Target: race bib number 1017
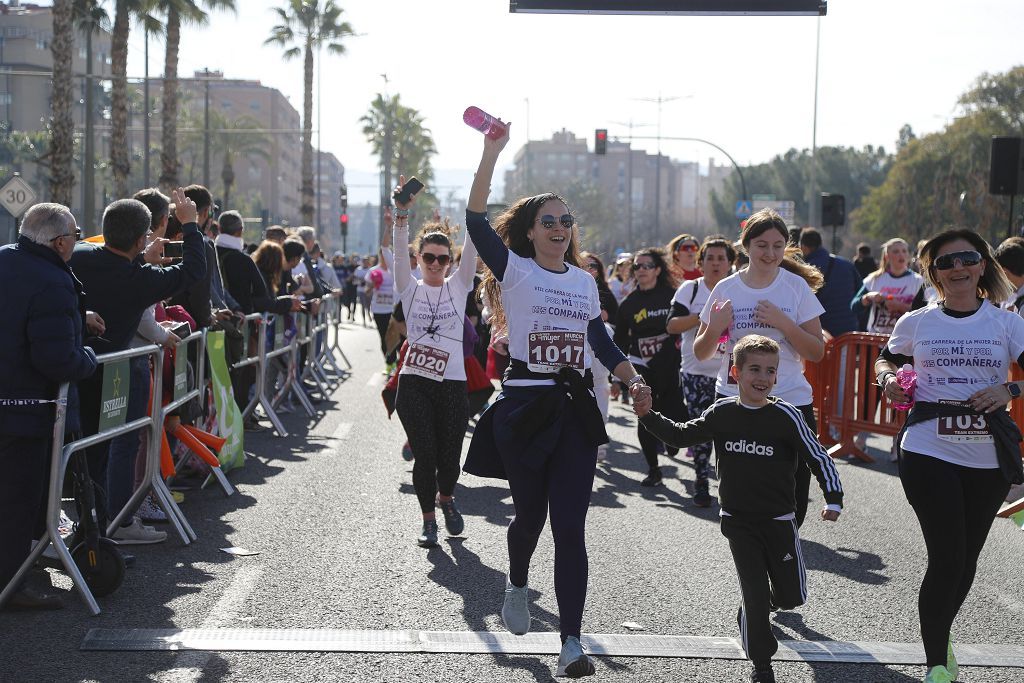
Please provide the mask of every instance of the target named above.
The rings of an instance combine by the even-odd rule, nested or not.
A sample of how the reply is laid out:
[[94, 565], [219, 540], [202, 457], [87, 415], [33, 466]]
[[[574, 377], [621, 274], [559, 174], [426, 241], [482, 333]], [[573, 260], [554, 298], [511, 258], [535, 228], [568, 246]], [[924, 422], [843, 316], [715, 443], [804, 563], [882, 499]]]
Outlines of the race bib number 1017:
[[530, 371], [548, 373], [557, 371], [563, 367], [567, 367], [578, 370], [584, 370], [585, 334], [581, 332], [559, 331], [545, 331], [543, 332], [530, 332], [528, 336], [528, 367]]

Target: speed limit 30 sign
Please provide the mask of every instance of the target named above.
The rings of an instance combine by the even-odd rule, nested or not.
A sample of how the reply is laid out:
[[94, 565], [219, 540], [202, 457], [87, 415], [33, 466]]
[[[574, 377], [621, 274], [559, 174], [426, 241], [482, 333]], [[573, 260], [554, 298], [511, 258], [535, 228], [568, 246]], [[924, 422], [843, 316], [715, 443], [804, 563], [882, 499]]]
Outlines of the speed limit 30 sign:
[[36, 194], [28, 183], [20, 176], [16, 175], [4, 184], [0, 190], [0, 205], [17, 219], [36, 201]]

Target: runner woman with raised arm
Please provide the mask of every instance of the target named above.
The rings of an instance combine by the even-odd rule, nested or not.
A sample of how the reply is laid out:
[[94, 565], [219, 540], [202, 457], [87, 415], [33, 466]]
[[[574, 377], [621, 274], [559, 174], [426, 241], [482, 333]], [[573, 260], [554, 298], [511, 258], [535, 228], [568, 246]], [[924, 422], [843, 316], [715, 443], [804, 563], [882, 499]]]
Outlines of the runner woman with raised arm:
[[502, 613], [503, 622], [513, 634], [526, 634], [530, 627], [527, 581], [530, 561], [549, 512], [555, 551], [554, 581], [559, 612], [562, 646], [556, 675], [574, 678], [593, 674], [595, 668], [579, 642], [588, 578], [585, 526], [596, 465], [597, 447], [609, 440], [592, 390], [593, 378], [586, 346], [620, 379], [628, 383], [634, 398], [650, 395], [640, 375], [613, 344], [603, 323], [595, 278], [579, 267], [579, 238], [574, 217], [561, 197], [548, 193], [518, 200], [498, 218], [492, 230], [486, 214], [489, 186], [499, 154], [509, 140], [508, 132], [496, 141], [485, 136], [483, 154], [472, 186], [467, 211], [467, 230], [490, 271], [484, 284], [493, 312], [493, 326], [507, 330], [510, 365], [504, 376], [501, 395], [479, 419], [464, 469], [471, 474], [508, 479], [516, 513], [508, 529], [509, 570]]

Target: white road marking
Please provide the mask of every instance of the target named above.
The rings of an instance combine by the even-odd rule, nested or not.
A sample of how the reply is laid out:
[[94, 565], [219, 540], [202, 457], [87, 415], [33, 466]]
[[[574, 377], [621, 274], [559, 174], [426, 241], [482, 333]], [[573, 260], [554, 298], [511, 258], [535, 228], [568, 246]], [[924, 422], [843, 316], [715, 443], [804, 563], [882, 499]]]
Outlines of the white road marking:
[[341, 441], [347, 439], [351, 431], [352, 427], [352, 423], [341, 423], [333, 433], [331, 439], [334, 440]]
[[367, 383], [367, 387], [374, 387], [379, 386], [382, 384], [385, 377], [382, 373], [378, 372], [374, 372], [371, 376]]
[[[240, 616], [245, 602], [263, 574], [263, 568], [257, 565], [243, 565], [230, 584], [202, 624], [202, 628], [221, 628]], [[155, 680], [159, 683], [194, 683], [199, 680], [212, 653], [208, 651], [186, 651], [176, 655], [172, 668], [156, 675]]]

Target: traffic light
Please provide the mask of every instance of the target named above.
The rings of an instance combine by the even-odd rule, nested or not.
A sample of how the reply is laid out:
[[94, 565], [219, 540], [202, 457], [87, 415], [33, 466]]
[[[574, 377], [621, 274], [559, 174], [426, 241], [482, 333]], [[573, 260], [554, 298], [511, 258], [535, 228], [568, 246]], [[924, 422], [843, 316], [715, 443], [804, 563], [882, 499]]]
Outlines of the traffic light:
[[607, 143], [608, 133], [607, 129], [596, 129], [595, 134], [595, 154], [604, 155], [607, 153]]
[[845, 222], [845, 198], [843, 194], [821, 193], [821, 226], [842, 226]]
[[342, 236], [347, 235], [348, 227], [348, 217], [347, 213], [342, 213], [340, 216], [340, 229]]
[[347, 185], [341, 184], [339, 189], [339, 193], [341, 212], [343, 214], [347, 213], [348, 201]]

